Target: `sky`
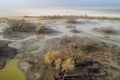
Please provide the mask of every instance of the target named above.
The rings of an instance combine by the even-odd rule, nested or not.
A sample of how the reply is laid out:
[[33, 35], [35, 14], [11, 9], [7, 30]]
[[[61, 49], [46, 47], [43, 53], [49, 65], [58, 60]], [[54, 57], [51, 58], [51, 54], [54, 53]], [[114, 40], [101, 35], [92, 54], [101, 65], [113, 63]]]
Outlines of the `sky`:
[[107, 8], [111, 7], [113, 8], [115, 7], [120, 8], [120, 0], [0, 0], [0, 8], [6, 8], [4, 7], [13, 8], [33, 8], [48, 7], [109, 7]]

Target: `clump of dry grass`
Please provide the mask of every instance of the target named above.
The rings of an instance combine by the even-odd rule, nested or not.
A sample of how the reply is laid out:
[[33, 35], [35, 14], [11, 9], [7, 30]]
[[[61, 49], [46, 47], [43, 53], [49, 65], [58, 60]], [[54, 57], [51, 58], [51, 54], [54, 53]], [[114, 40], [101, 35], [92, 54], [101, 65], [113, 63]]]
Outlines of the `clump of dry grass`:
[[111, 35], [112, 34], [118, 34], [119, 32], [112, 27], [102, 27], [100, 28], [94, 28], [94, 30], [102, 33]]
[[74, 52], [73, 51], [77, 53], [81, 52], [81, 51], [85, 53], [93, 53], [97, 51], [102, 49], [101, 45], [95, 41], [91, 39], [83, 39], [79, 40], [69, 39], [66, 38], [61, 41], [61, 45], [64, 46], [64, 49], [70, 49], [66, 51], [67, 50], [63, 50], [67, 52], [70, 51], [72, 51], [68, 53], [70, 53]]
[[116, 34], [117, 32], [111, 27], [104, 27], [100, 29], [102, 30], [101, 31], [107, 34]]
[[37, 24], [28, 22], [23, 19], [21, 20], [19, 20], [7, 19], [7, 24], [10, 26], [4, 29], [4, 37], [17, 39], [21, 39], [22, 37], [22, 39], [33, 34], [39, 33], [41, 31], [46, 27], [42, 24]]
[[73, 24], [69, 24], [65, 27], [68, 28], [72, 29], [77, 27]]
[[73, 15], [67, 16], [69, 15], [60, 16], [60, 15], [46, 16], [32, 16], [26, 15], [22, 17], [27, 18], [37, 18], [45, 20], [52, 19], [68, 19], [72, 18], [76, 19], [80, 18], [93, 19], [101, 19], [114, 20], [120, 20], [120, 18], [118, 17], [110, 17], [100, 16], [102, 17], [98, 16], [93, 16], [83, 15], [79, 16]]
[[79, 43], [81, 43], [80, 46], [81, 44], [81, 48], [84, 52], [89, 53], [93, 53], [101, 49], [101, 48], [100, 46], [99, 48], [100, 44], [93, 40], [89, 39], [85, 40], [83, 40]]
[[76, 28], [76, 25], [74, 24], [69, 24], [65, 27], [72, 30], [69, 30], [73, 33], [80, 33], [82, 31], [78, 31]]
[[43, 35], [37, 35], [37, 38], [40, 39], [44, 39], [46, 37]]
[[38, 31], [44, 28], [44, 26], [42, 25], [36, 25], [32, 23], [30, 23], [24, 20], [25, 19], [21, 20], [10, 20], [12, 19], [8, 20], [9, 27], [5, 29], [5, 33], [19, 32], [33, 32]]
[[112, 38], [108, 35], [104, 35], [106, 36], [103, 36], [103, 40], [104, 39], [108, 40]]
[[67, 19], [67, 23], [75, 24], [78, 23], [76, 19], [72, 18], [68, 20]]

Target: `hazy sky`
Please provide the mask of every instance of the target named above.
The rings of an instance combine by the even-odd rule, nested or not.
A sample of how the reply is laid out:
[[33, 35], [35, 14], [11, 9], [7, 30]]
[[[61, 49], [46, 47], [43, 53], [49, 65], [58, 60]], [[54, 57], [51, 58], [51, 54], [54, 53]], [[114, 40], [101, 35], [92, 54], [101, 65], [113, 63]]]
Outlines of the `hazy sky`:
[[15, 8], [19, 7], [24, 8], [24, 7], [28, 8], [32, 8], [47, 7], [120, 7], [120, 0], [0, 0], [0, 8], [7, 7], [11, 7], [9, 8], [17, 7]]

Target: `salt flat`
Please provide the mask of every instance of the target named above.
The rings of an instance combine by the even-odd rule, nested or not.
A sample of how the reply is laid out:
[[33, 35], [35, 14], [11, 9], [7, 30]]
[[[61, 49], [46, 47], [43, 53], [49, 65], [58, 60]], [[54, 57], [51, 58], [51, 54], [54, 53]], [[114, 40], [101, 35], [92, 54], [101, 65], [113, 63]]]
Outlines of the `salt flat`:
[[11, 16], [22, 16], [26, 15], [33, 16], [45, 16], [50, 15], [48, 16], [59, 15], [76, 15], [83, 16], [81, 15], [96, 16], [100, 16], [115, 17], [120, 17], [120, 9], [88, 9], [74, 8], [43, 8], [29, 9], [25, 8], [27, 9], [23, 8], [25, 9], [19, 8], [15, 9], [14, 7], [14, 9], [8, 8], [3, 8], [5, 9], [0, 9], [0, 13], [1, 11], [0, 15], [1, 17], [5, 17], [8, 16], [6, 17]]

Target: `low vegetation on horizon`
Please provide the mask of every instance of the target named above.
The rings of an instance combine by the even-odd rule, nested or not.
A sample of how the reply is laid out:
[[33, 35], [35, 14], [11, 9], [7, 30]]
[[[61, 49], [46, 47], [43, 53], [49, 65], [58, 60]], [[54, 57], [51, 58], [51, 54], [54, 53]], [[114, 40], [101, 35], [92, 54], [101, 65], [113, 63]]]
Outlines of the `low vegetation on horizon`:
[[25, 15], [27, 16], [23, 16], [23, 18], [38, 18], [43, 20], [50, 19], [76, 19], [81, 18], [94, 19], [102, 19], [115, 20], [120, 20], [120, 17], [112, 17], [98, 16], [92, 16], [84, 15], [80, 16], [74, 15], [64, 15], [60, 16], [60, 15], [46, 16], [31, 16], [27, 15], [29, 16]]

